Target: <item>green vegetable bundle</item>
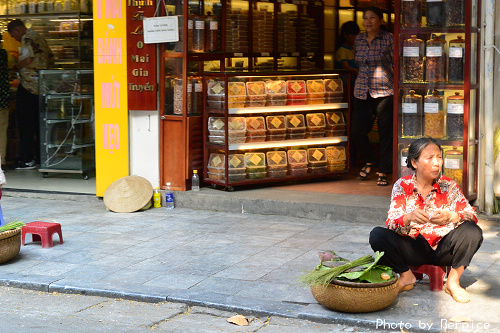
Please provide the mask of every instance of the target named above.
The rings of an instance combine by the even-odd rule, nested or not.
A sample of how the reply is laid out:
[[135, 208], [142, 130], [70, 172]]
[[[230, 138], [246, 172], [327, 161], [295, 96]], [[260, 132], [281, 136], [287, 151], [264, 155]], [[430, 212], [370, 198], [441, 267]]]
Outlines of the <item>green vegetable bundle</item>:
[[11, 222], [0, 227], [0, 232], [2, 232], [18, 228], [20, 228], [26, 224], [21, 221], [16, 220], [12, 222]]

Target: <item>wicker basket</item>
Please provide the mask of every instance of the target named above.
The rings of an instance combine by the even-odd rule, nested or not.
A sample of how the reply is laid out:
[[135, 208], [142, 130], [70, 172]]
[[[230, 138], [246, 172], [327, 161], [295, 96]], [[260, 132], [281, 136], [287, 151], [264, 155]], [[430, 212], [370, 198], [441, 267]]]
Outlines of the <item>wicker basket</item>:
[[399, 290], [397, 282], [397, 278], [388, 282], [373, 284], [375, 283], [360, 283], [336, 280], [325, 289], [324, 286], [311, 286], [311, 291], [314, 297], [320, 304], [333, 310], [352, 313], [361, 313], [378, 311], [387, 307], [394, 302], [398, 294]]
[[0, 264], [1, 264], [10, 260], [17, 256], [19, 254], [21, 245], [21, 228], [16, 228], [16, 229], [0, 232]]

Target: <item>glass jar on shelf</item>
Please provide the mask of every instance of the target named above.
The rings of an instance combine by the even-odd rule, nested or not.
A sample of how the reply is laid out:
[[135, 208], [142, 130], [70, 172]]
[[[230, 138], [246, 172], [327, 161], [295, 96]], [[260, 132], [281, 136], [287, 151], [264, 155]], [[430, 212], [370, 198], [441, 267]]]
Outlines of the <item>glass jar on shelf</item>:
[[464, 96], [460, 96], [460, 92], [455, 92], [455, 95], [447, 97], [447, 110], [446, 129], [447, 137], [451, 139], [463, 139], [464, 121]]
[[444, 137], [444, 119], [443, 100], [443, 96], [441, 96], [437, 90], [434, 90], [432, 95], [426, 95], [424, 101], [424, 135], [429, 136], [436, 139], [440, 139]]
[[400, 177], [403, 177], [411, 175], [414, 173], [412, 169], [409, 168], [407, 163], [411, 161], [407, 161], [408, 155], [408, 148], [405, 148], [400, 151]]
[[412, 35], [411, 38], [407, 39], [403, 41], [403, 57], [402, 76], [404, 82], [423, 82], [424, 77], [424, 73], [423, 69], [425, 46], [424, 42], [420, 39], [418, 39], [416, 35]]
[[448, 81], [451, 83], [464, 83], [465, 52], [465, 41], [462, 36], [458, 36], [458, 38], [450, 41], [449, 43], [448, 58]]
[[182, 115], [183, 109], [183, 80], [180, 78], [175, 78], [173, 81], [173, 114], [178, 115]]
[[187, 35], [188, 51], [192, 51], [193, 49], [193, 43], [194, 27], [194, 23], [192, 18], [191, 17], [188, 21], [187, 27], [188, 29]]
[[212, 52], [217, 51], [218, 47], [219, 23], [218, 25], [217, 17], [209, 13], [205, 20], [205, 52]]
[[422, 96], [415, 94], [415, 90], [411, 90], [408, 95], [403, 96], [402, 105], [402, 137], [418, 137], [422, 135]]
[[174, 81], [175, 77], [167, 75], [165, 78], [164, 93], [165, 109], [164, 114], [172, 114], [173, 112], [174, 91]]
[[446, 22], [445, 9], [445, 2], [442, 0], [426, 0], [426, 12], [427, 26], [432, 27], [441, 27], [445, 26]]
[[205, 22], [204, 17], [200, 16], [194, 16], [193, 19], [193, 32], [192, 51], [197, 52], [204, 52], [205, 40]]
[[440, 82], [446, 82], [446, 66], [445, 47], [446, 41], [439, 36], [436, 35], [434, 38], [427, 41], [426, 50], [426, 81], [435, 83]]
[[463, 153], [455, 147], [452, 148], [454, 149], [445, 151], [444, 166], [444, 171], [443, 175], [452, 179], [457, 183], [460, 188], [462, 188], [463, 182]]
[[202, 78], [200, 77], [192, 77], [189, 84], [192, 86], [191, 112], [187, 114], [192, 115], [199, 115], [202, 113], [203, 105], [203, 99]]
[[422, 0], [402, 0], [401, 5], [401, 25], [405, 27], [421, 27], [422, 9]]
[[465, 0], [446, 0], [445, 4], [445, 8], [446, 26], [461, 26], [465, 25]]
[[[183, 37], [182, 39], [184, 27], [183, 29], [183, 21], [184, 19], [182, 15], [178, 15], [178, 26], [179, 40], [176, 42], [167, 43], [165, 44], [166, 48], [166, 50], [178, 52], [183, 52]], [[170, 11], [168, 16], [173, 16], [174, 12]], [[188, 35], [188, 40], [192, 39], [191, 38], [190, 39]], [[189, 34], [189, 29], [188, 32]]]

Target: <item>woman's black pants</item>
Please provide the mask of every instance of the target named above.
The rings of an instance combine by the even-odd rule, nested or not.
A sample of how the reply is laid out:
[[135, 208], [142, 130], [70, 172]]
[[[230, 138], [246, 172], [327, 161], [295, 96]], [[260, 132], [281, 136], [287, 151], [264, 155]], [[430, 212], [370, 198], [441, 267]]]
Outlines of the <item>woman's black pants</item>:
[[383, 227], [376, 227], [371, 231], [369, 241], [371, 246], [374, 251], [383, 251], [384, 254], [379, 263], [393, 268], [394, 272], [401, 273], [406, 272], [410, 266], [415, 266], [427, 264], [439, 266], [451, 266], [456, 269], [462, 266], [468, 267], [472, 258], [481, 245], [483, 240], [481, 228], [471, 221], [466, 221], [453, 230], [439, 241], [437, 248], [434, 251], [429, 244], [421, 234], [415, 239], [408, 236], [402, 236], [393, 231]]
[[365, 100], [354, 98], [351, 119], [351, 139], [356, 150], [359, 154], [364, 163], [376, 163], [377, 157], [369, 141], [368, 134], [371, 131], [375, 118], [378, 117], [377, 121], [379, 137], [379, 171], [388, 174], [392, 173], [393, 131], [393, 96], [373, 98], [368, 94], [367, 99]]

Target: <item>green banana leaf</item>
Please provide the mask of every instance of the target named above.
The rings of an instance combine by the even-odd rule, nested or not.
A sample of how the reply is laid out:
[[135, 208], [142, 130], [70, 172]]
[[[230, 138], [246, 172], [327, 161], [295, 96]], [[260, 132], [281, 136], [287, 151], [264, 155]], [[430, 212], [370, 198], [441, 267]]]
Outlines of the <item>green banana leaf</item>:
[[[384, 252], [380, 252], [376, 251], [374, 258], [374, 262], [362, 266], [366, 268], [360, 271], [350, 272], [346, 272], [341, 274], [336, 278], [342, 278], [348, 280], [355, 281], [359, 282], [364, 281], [372, 283], [380, 283], [390, 281], [395, 277], [390, 267], [379, 265], [375, 265], [380, 259], [383, 256]], [[386, 273], [392, 276], [390, 280], [384, 280], [380, 277], [382, 273]]]

